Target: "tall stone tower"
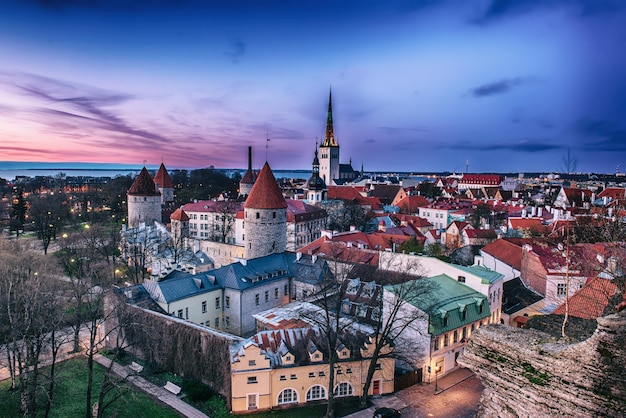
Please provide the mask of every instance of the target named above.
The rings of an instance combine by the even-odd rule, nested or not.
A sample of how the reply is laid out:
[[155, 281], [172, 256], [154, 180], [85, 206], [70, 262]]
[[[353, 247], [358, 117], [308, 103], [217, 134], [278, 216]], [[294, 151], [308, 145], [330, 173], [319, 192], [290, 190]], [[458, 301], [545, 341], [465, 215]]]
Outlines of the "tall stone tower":
[[340, 166], [339, 161], [339, 146], [334, 135], [334, 131], [332, 113], [332, 90], [329, 94], [329, 99], [327, 117], [325, 137], [319, 148], [320, 158], [319, 156], [320, 167], [319, 172], [320, 176], [324, 181], [326, 185], [331, 185], [334, 179], [338, 179]]
[[327, 199], [327, 190], [326, 185], [323, 179], [319, 176], [320, 164], [318, 157], [317, 142], [312, 166], [312, 175], [309, 179], [306, 184], [305, 189], [307, 193], [307, 199], [310, 204], [319, 204], [323, 200]]
[[142, 222], [149, 224], [155, 221], [162, 222], [161, 211], [161, 194], [157, 189], [151, 176], [145, 167], [144, 167], [134, 181], [127, 193], [128, 217], [128, 225], [131, 227], [136, 227]]
[[239, 196], [248, 196], [250, 193], [255, 181], [255, 177], [252, 168], [252, 147], [248, 147], [248, 166], [247, 170], [244, 175], [241, 179], [239, 185]]
[[161, 203], [165, 205], [174, 201], [174, 189], [172, 181], [163, 163], [162, 162], [154, 178], [154, 182], [157, 188], [161, 194]]
[[244, 258], [249, 259], [285, 252], [286, 246], [286, 230], [287, 204], [268, 163], [266, 162], [259, 174], [244, 204], [244, 228], [245, 234], [244, 243], [245, 247]]

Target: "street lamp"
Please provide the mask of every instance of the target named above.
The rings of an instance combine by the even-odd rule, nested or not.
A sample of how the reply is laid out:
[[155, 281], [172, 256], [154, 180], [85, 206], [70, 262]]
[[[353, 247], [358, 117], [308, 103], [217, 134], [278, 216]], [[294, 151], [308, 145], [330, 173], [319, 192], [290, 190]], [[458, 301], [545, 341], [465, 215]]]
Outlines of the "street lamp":
[[435, 379], [436, 383], [435, 388], [435, 392], [439, 391], [438, 390], [438, 375], [441, 369], [441, 366], [437, 365], [435, 367]]

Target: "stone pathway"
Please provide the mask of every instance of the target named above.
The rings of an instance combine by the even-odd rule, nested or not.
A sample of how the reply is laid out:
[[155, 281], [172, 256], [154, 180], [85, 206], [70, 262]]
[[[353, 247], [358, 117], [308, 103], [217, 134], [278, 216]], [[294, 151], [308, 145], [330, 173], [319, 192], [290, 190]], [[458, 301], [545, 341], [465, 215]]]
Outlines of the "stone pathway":
[[[112, 368], [113, 372], [123, 379], [147, 394], [166, 404], [184, 416], [190, 418], [209, 418], [208, 416], [182, 400], [177, 396], [137, 375], [126, 366], [115, 363]], [[111, 360], [99, 354], [95, 354], [94, 360], [106, 368], [110, 366]]]
[[[396, 409], [401, 412], [403, 417], [421, 417], [437, 416], [442, 417], [446, 416], [446, 411], [449, 406], [449, 401], [457, 404], [456, 394], [452, 394], [449, 400], [446, 394], [447, 391], [456, 387], [469, 379], [474, 378], [474, 374], [468, 369], [459, 368], [438, 380], [438, 389], [435, 393], [435, 386], [434, 381], [430, 384], [427, 383], [417, 384], [390, 395], [386, 395], [372, 399], [373, 406], [349, 415], [343, 418], [372, 418], [375, 409], [382, 407], [388, 407]], [[469, 417], [473, 415], [478, 404], [479, 394], [471, 394], [465, 397], [465, 401], [473, 403], [466, 410]], [[426, 412], [422, 412], [418, 405], [424, 404], [435, 405], [432, 410], [435, 414]], [[480, 386], [478, 393], [482, 392], [482, 386]]]

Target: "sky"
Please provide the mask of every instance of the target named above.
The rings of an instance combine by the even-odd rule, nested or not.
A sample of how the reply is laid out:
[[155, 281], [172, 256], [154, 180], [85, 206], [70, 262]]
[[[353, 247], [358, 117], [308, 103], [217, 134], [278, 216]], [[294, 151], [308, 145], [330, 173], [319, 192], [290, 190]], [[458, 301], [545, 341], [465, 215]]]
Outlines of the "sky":
[[168, 168], [246, 168], [248, 146], [253, 146], [253, 167], [260, 168], [266, 160], [276, 169], [310, 169], [316, 144], [324, 137], [329, 92], [332, 88], [335, 135], [340, 146], [340, 161], [368, 171], [543, 172], [568, 171], [609, 173], [626, 172], [626, 1], [614, 0], [269, 0], [5, 0], [0, 3], [0, 161], [91, 162], [156, 165], [163, 161]]

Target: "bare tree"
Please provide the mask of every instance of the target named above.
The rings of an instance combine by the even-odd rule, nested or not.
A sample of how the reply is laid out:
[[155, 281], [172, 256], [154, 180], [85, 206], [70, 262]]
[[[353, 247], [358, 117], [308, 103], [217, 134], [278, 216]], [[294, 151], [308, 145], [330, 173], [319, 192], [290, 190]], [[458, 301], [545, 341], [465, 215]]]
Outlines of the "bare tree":
[[44, 254], [47, 254], [48, 248], [52, 240], [56, 240], [58, 233], [69, 216], [68, 202], [64, 194], [58, 192], [49, 194], [35, 195], [30, 199], [30, 206], [28, 212], [37, 236], [41, 240]]
[[24, 416], [32, 417], [37, 416], [42, 406], [38, 394], [42, 391], [46, 394], [45, 416], [49, 414], [53, 397], [55, 372], [54, 366], [44, 373], [40, 368], [44, 359], [54, 365], [61, 342], [57, 335], [56, 330], [63, 320], [64, 302], [56, 275], [56, 269], [51, 260], [22, 247], [15, 242], [10, 244], [2, 241], [0, 245], [0, 318], [3, 322], [1, 339], [6, 351], [7, 362], [13, 388], [18, 389], [21, 395], [21, 405]]
[[217, 210], [214, 215], [212, 214], [208, 216], [215, 216], [215, 219], [211, 225], [213, 228], [212, 235], [212, 239], [217, 242], [226, 243], [228, 238], [232, 235], [234, 229], [236, 212], [240, 205], [238, 202], [230, 200], [224, 200], [220, 201], [216, 201], [214, 206]]

